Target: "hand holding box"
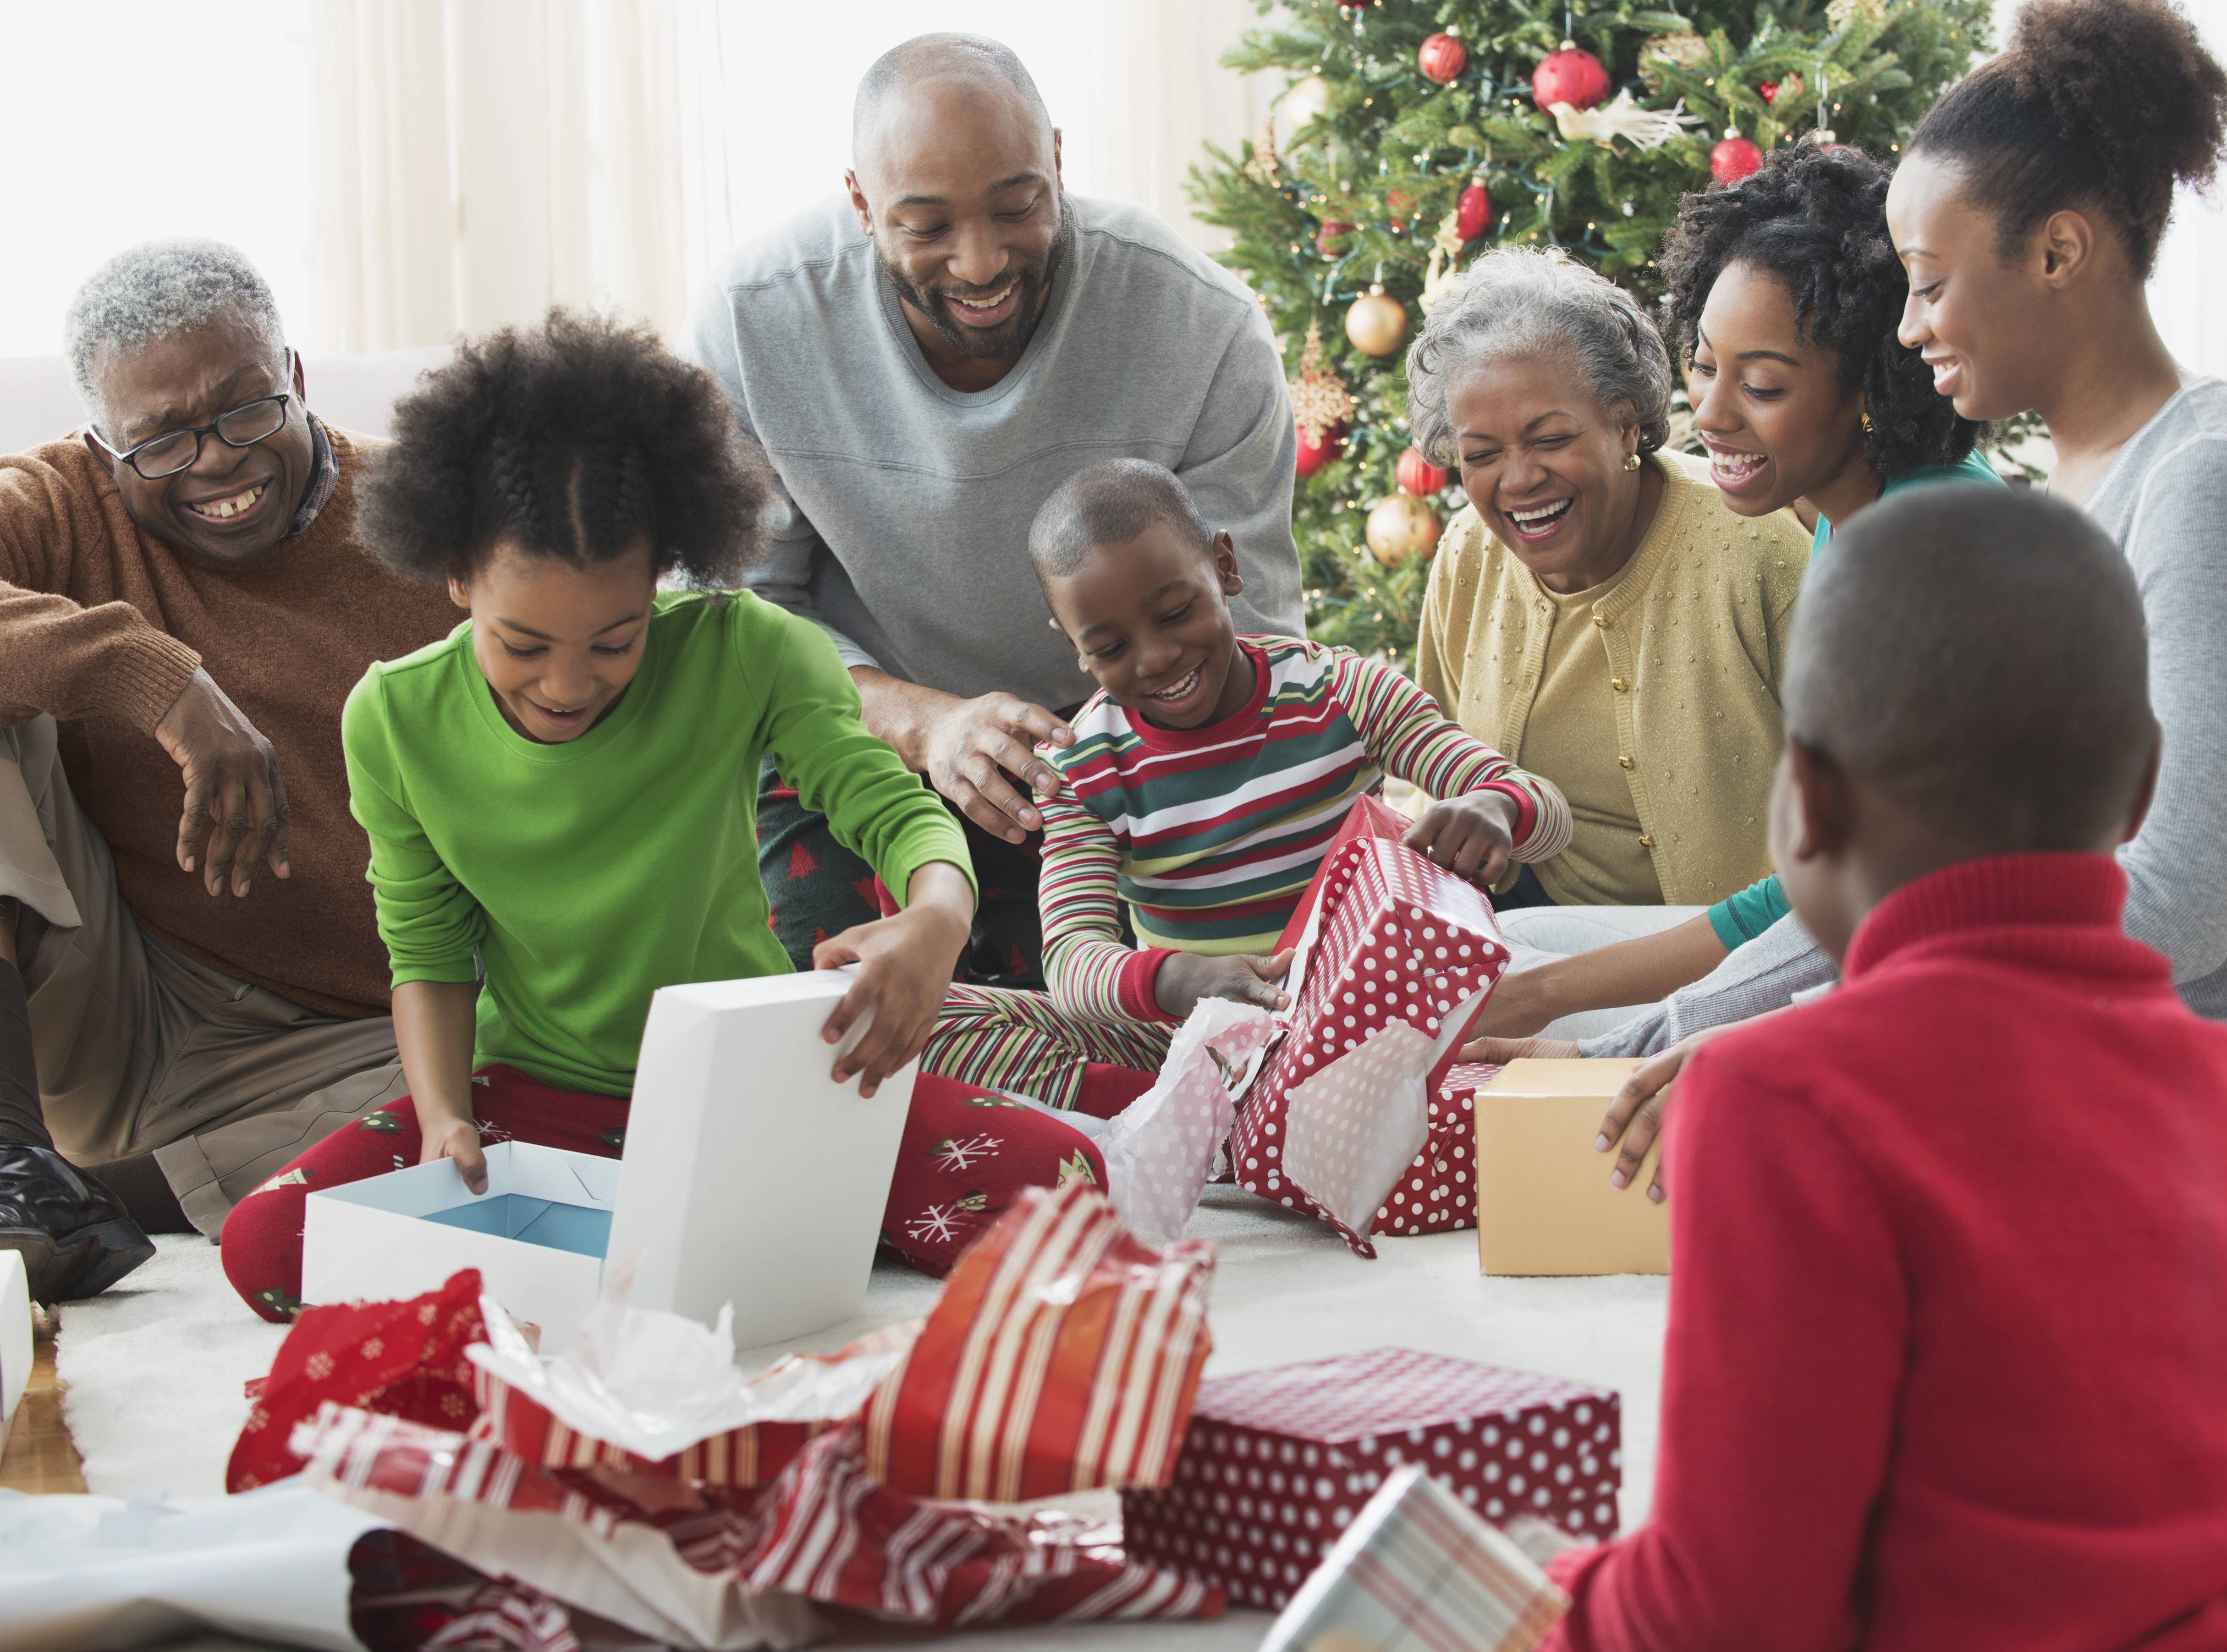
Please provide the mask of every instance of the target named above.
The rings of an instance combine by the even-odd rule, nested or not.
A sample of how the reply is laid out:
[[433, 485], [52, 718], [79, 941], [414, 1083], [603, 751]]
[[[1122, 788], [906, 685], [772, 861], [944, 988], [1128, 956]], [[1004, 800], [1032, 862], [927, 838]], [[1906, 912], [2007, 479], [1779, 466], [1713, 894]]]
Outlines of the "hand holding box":
[[1595, 1149], [1602, 1119], [1621, 1084], [1640, 1063], [1630, 1059], [1556, 1060], [1528, 1058], [1510, 1062], [1477, 1084], [1471, 1099], [1475, 1113], [1480, 1264], [1485, 1274], [1567, 1276], [1669, 1272], [1669, 1209], [1645, 1196], [1662, 1147], [1657, 1141], [1630, 1187], [1618, 1190], [1609, 1183], [1613, 1158]]

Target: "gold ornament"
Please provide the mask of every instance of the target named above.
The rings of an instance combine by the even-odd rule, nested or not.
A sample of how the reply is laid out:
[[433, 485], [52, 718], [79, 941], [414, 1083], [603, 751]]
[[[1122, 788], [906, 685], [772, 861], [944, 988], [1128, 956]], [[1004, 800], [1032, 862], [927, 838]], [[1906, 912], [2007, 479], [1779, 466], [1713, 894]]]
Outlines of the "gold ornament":
[[1381, 284], [1373, 284], [1369, 293], [1355, 300], [1346, 313], [1344, 326], [1348, 338], [1356, 348], [1372, 356], [1383, 356], [1398, 349], [1407, 332], [1407, 316], [1403, 304], [1386, 295]]
[[1658, 36], [1649, 43], [1643, 55], [1681, 67], [1690, 67], [1705, 60], [1709, 54], [1709, 46], [1705, 38], [1696, 33], [1688, 32]]
[[1875, 26], [1885, 22], [1892, 0], [1831, 0], [1826, 10], [1828, 22], [1835, 30], [1845, 30], [1859, 24]]
[[1273, 115], [1265, 120], [1251, 156], [1243, 169], [1247, 175], [1260, 184], [1274, 188], [1279, 176], [1279, 158], [1277, 152]]
[[1286, 148], [1303, 130], [1328, 113], [1334, 95], [1330, 85], [1320, 75], [1310, 75], [1289, 86], [1274, 104], [1274, 118], [1280, 121]]
[[1442, 523], [1426, 501], [1405, 493], [1394, 493], [1379, 501], [1368, 513], [1365, 535], [1370, 551], [1379, 563], [1394, 567], [1413, 555], [1433, 555], [1442, 532]]
[[1311, 445], [1319, 443], [1324, 432], [1348, 421], [1356, 409], [1356, 400], [1324, 360], [1324, 348], [1318, 326], [1311, 326], [1303, 350], [1299, 375], [1290, 381], [1289, 389], [1296, 425]]
[[1442, 294], [1458, 277], [1457, 259], [1464, 243], [1459, 229], [1459, 205], [1445, 215], [1435, 234], [1425, 278], [1418, 303], [1424, 314], [1427, 316]]

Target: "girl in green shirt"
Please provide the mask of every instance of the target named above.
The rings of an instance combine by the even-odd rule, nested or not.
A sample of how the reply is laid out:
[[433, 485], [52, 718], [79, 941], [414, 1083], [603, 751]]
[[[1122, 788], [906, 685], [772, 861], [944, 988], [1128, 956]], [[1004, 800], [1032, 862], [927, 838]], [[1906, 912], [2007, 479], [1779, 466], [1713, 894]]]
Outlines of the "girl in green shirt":
[[[1813, 556], [1825, 551], [1834, 527], [1889, 492], [1940, 481], [2002, 485], [1975, 445], [1984, 429], [1935, 393], [1924, 363], [1897, 338], [1908, 284], [1886, 227], [1889, 169], [1854, 147], [1805, 143], [1777, 150], [1760, 170], [1735, 186], [1689, 195], [1660, 255], [1669, 320], [1686, 357], [1694, 418], [1710, 454], [1712, 479], [1732, 511], [1756, 519], [1790, 507], [1814, 527]], [[1478, 1024], [1483, 1034], [1525, 1036], [1564, 1014], [1652, 1002], [1705, 974], [1786, 913], [1777, 877], [1770, 875], [1680, 926], [1553, 961], [1504, 978]]]
[[[409, 1096], [327, 1137], [235, 1209], [222, 1237], [227, 1273], [252, 1306], [276, 1319], [298, 1305], [302, 1202], [309, 1189], [445, 1157], [483, 1191], [483, 1141], [510, 1137], [586, 1151], [617, 1152], [649, 1000], [661, 985], [788, 972], [758, 871], [753, 808], [759, 765], [767, 756], [896, 897], [895, 914], [821, 940], [814, 966], [858, 965], [856, 982], [822, 1030], [831, 1046], [870, 1011], [870, 1030], [831, 1070], [866, 1094], [920, 1050], [948, 989], [974, 910], [974, 889], [961, 828], [890, 748], [865, 730], [852, 682], [821, 629], [742, 591], [659, 589], [669, 573], [704, 586], [735, 575], [772, 491], [764, 469], [744, 451], [716, 381], [668, 354], [648, 332], [556, 312], [544, 327], [469, 343], [397, 407], [396, 443], [376, 456], [361, 491], [362, 537], [393, 567], [445, 585], [469, 618], [444, 641], [371, 669], [347, 701], [341, 729], [354, 812], [367, 834], [378, 923], [392, 963], [394, 1030]], [[986, 1221], [1018, 1186], [1080, 1164], [1103, 1177], [1082, 1137], [1047, 1115], [1007, 1115], [999, 1152], [969, 1162], [970, 1215]], [[983, 1115], [948, 1113], [982, 1099], [965, 1086], [916, 1080], [907, 1152]], [[923, 1249], [890, 1235], [926, 1266], [947, 1265], [961, 1228], [944, 1221]]]

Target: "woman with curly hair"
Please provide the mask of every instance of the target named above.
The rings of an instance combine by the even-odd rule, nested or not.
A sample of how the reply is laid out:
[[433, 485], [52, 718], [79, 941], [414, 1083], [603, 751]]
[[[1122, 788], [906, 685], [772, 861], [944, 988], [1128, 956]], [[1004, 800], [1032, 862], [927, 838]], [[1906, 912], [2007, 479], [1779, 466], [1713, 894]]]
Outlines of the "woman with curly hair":
[[[1908, 286], [1886, 229], [1886, 202], [1892, 173], [1861, 150], [1803, 144], [1777, 150], [1758, 172], [1732, 187], [1688, 195], [1661, 255], [1668, 318], [1687, 369], [1695, 419], [1710, 454], [1710, 475], [1728, 508], [1744, 518], [1764, 519], [1790, 507], [1815, 523], [1813, 553], [1825, 549], [1834, 527], [1889, 492], [1937, 481], [2002, 485], [1975, 446], [1983, 429], [1936, 394], [1918, 354], [1896, 339]], [[1787, 902], [1774, 874], [1712, 905], [1705, 915], [1660, 932], [1561, 956], [1507, 977], [1479, 1024], [1485, 1035], [1524, 1036], [1563, 1017], [1652, 1002], [1702, 977], [1787, 916]], [[1515, 925], [1511, 934], [1551, 954], [1558, 935], [1582, 942], [1594, 938], [1591, 925], [1542, 921]]]
[[[744, 592], [659, 588], [673, 573], [700, 587], [732, 578], [756, 545], [767, 473], [743, 446], [717, 382], [670, 354], [648, 330], [558, 311], [543, 326], [469, 342], [397, 406], [394, 444], [378, 453], [360, 494], [362, 537], [393, 568], [446, 588], [469, 617], [446, 641], [371, 669], [348, 699], [341, 724], [354, 812], [369, 836], [377, 919], [392, 961], [396, 1036], [411, 1095], [327, 1138], [234, 1209], [223, 1233], [223, 1263], [235, 1287], [265, 1318], [287, 1318], [297, 1303], [306, 1191], [445, 1156], [475, 1191], [485, 1190], [483, 1142], [503, 1138], [615, 1156], [652, 995], [663, 985], [788, 973], [754, 853], [755, 778], [768, 755], [902, 902], [902, 910], [821, 941], [816, 966], [858, 965], [857, 981], [823, 1030], [831, 1044], [869, 1013], [871, 1030], [832, 1069], [868, 1094], [924, 1043], [967, 935], [975, 898], [964, 838], [948, 812], [860, 722], [858, 696], [823, 631]], [[973, 1183], [993, 1209], [1018, 1186], [1082, 1162], [1103, 1175], [1084, 1138], [1046, 1114], [1001, 1116], [1004, 1152]], [[970, 1131], [961, 1086], [919, 1079], [908, 1135]], [[929, 1244], [914, 1259], [935, 1268], [951, 1259]]]

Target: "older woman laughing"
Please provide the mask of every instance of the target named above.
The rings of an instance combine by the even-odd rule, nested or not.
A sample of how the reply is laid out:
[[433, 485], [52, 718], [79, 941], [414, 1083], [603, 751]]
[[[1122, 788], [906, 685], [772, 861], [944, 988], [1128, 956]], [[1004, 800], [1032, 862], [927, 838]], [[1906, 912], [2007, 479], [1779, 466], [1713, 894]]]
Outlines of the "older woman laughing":
[[1486, 256], [1440, 300], [1409, 354], [1409, 415], [1419, 447], [1437, 463], [1458, 465], [1471, 506], [1451, 524], [1426, 596], [1418, 647], [1418, 680], [1464, 729], [1562, 788], [1576, 820], [1570, 847], [1496, 895], [1499, 904], [1697, 905], [1722, 899], [1767, 870], [1764, 804], [1782, 734], [1777, 686], [1784, 635], [1809, 558], [1808, 533], [1784, 512], [1752, 521], [1730, 511], [1700, 463], [1657, 452], [1666, 436], [1672, 371], [1662, 340], [1632, 297], [1562, 254], [1509, 250]]

